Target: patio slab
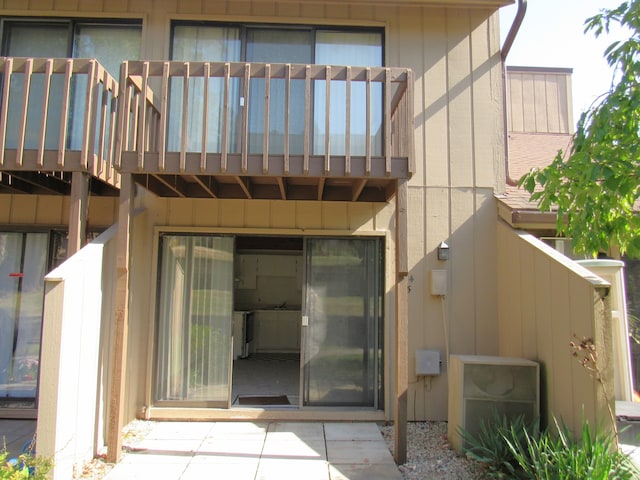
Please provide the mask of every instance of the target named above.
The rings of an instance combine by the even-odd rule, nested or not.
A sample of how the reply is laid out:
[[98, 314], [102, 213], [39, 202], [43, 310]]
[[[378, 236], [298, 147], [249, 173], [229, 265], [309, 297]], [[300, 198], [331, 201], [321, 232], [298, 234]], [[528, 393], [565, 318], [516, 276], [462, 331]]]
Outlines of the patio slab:
[[401, 480], [401, 475], [376, 423], [256, 422], [156, 422], [149, 434], [105, 476], [105, 480], [141, 479], [186, 480], [205, 478], [232, 478], [236, 480], [341, 480]]
[[333, 464], [351, 464], [349, 465], [361, 464], [365, 465], [372, 464], [389, 464], [394, 463], [390, 451], [384, 442], [375, 440], [333, 441], [327, 440], [327, 457], [329, 462]]

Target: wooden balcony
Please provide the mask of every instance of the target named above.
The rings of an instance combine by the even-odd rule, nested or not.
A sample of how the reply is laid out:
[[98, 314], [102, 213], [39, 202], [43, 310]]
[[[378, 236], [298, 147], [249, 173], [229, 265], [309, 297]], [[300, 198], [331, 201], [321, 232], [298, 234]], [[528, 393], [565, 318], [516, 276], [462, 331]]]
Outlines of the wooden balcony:
[[90, 193], [96, 195], [118, 195], [119, 175], [113, 168], [118, 84], [96, 60], [90, 59], [0, 57], [0, 77], [2, 92], [0, 112], [0, 193], [19, 193], [70, 194], [72, 172], [83, 172], [91, 176]]
[[122, 173], [131, 173], [135, 181], [160, 196], [171, 197], [366, 201], [386, 201], [395, 193], [396, 179], [409, 179], [413, 171], [413, 72], [403, 68], [395, 68], [249, 63], [167, 62], [130, 61], [122, 64], [118, 105], [119, 123], [115, 167]]

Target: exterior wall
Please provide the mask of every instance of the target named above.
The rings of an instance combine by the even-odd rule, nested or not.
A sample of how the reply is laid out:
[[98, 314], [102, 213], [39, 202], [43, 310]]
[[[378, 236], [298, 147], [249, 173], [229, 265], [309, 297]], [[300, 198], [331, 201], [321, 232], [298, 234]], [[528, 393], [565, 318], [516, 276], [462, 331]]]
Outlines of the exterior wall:
[[96, 413], [102, 411], [105, 395], [108, 390], [107, 373], [109, 369], [108, 356], [104, 356], [102, 346], [106, 345], [105, 337], [110, 333], [100, 326], [110, 325], [108, 319], [112, 317], [111, 287], [114, 283], [116, 246], [114, 240], [116, 227], [108, 230], [92, 243], [47, 275], [41, 356], [42, 363], [47, 366], [40, 371], [40, 397], [37, 426], [38, 454], [54, 459], [54, 475], [58, 478], [71, 478], [76, 469], [94, 457], [102, 442], [103, 421], [98, 420]]
[[[186, 19], [277, 23], [378, 26], [384, 28], [386, 65], [412, 68], [415, 75], [415, 130], [416, 172], [409, 184], [409, 263], [410, 270], [409, 319], [409, 420], [446, 420], [447, 406], [447, 372], [429, 381], [415, 377], [414, 352], [420, 348], [436, 348], [444, 354], [498, 354], [495, 209], [494, 190], [504, 191], [504, 149], [502, 111], [502, 75], [497, 7], [447, 8], [440, 6], [388, 6], [346, 2], [326, 4], [309, 2], [144, 0], [140, 1], [32, 0], [0, 0], [0, 12], [13, 15], [42, 15], [141, 18], [143, 22], [143, 59], [164, 59], [168, 57], [171, 19]], [[355, 231], [371, 229], [392, 233], [392, 204], [385, 206], [334, 203], [252, 201], [231, 203], [212, 200], [157, 200], [149, 209], [149, 225], [163, 225], [238, 228], [319, 228], [326, 231]], [[429, 295], [429, 274], [432, 269], [447, 269], [449, 293], [442, 299]], [[155, 282], [152, 271], [153, 259], [148, 247], [149, 230], [134, 241], [147, 244], [144, 261], [133, 268], [145, 268], [145, 282]], [[436, 247], [444, 240], [451, 246], [451, 260], [445, 263], [436, 260]], [[443, 325], [448, 323], [450, 349], [445, 345]], [[134, 289], [148, 289], [135, 278]], [[394, 322], [390, 312], [386, 323]], [[132, 311], [131, 321], [139, 321]], [[393, 272], [388, 264], [387, 276]]]
[[[70, 197], [64, 196], [40, 195], [22, 195], [0, 194], [0, 225], [31, 226], [62, 227], [66, 229], [69, 225]], [[118, 197], [90, 197], [89, 203], [88, 222], [88, 228], [106, 228], [117, 221], [118, 207], [117, 208]]]
[[575, 434], [580, 433], [582, 417], [607, 430], [612, 427], [603, 390], [573, 355], [569, 345], [575, 336], [593, 338], [597, 350], [598, 362], [609, 396], [610, 408], [614, 408], [614, 384], [612, 350], [611, 306], [608, 296], [609, 284], [529, 234], [514, 230], [500, 221], [497, 226], [500, 255], [498, 265], [500, 341], [500, 355], [526, 358], [541, 363], [541, 414], [544, 421], [552, 421], [551, 416], [562, 419]]
[[[128, 365], [148, 365], [146, 383], [149, 395], [137, 407], [152, 404], [152, 359], [153, 332], [155, 316], [157, 267], [158, 231], [217, 232], [250, 234], [291, 235], [378, 235], [386, 237], [385, 248], [385, 328], [386, 332], [385, 351], [386, 405], [392, 405], [390, 384], [392, 386], [393, 332], [395, 249], [393, 239], [389, 232], [393, 230], [394, 204], [335, 202], [244, 200], [176, 199], [159, 198], [147, 193], [140, 200], [146, 210], [146, 222], [137, 222], [133, 227], [134, 243], [131, 271], [136, 277], [131, 283], [136, 286], [136, 294], [132, 296], [130, 306], [130, 327], [144, 333], [136, 336], [130, 329]], [[139, 393], [142, 377], [135, 378], [135, 374], [127, 371], [128, 385], [137, 386], [133, 391]], [[138, 285], [146, 285], [144, 292], [139, 295]], [[133, 326], [134, 318], [138, 327]]]
[[[136, 233], [132, 239], [131, 256], [132, 260], [136, 262], [130, 270], [130, 285], [136, 286], [130, 290], [130, 298], [127, 363], [125, 404], [123, 406], [123, 415], [126, 423], [142, 415], [142, 407], [147, 404], [146, 400], [147, 374], [147, 359], [149, 342], [152, 330], [152, 316], [153, 309], [148, 301], [155, 292], [155, 277], [150, 276], [148, 266], [152, 260], [152, 231], [149, 227], [147, 214], [141, 211], [133, 218], [133, 229]], [[143, 268], [137, 268], [138, 260], [142, 260]]]
[[510, 132], [535, 133], [557, 133], [568, 134], [573, 133], [574, 125], [572, 107], [571, 69], [545, 68], [508, 67], [507, 88], [508, 128]]

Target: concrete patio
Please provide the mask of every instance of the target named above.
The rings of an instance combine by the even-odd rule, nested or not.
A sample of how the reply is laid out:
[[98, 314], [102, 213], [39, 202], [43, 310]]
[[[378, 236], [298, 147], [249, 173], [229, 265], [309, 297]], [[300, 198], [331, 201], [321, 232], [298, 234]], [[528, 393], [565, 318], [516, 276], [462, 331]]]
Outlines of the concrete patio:
[[297, 479], [314, 480], [358, 480], [362, 479], [397, 480], [403, 479], [376, 423], [269, 423], [239, 422], [162, 422], [154, 424], [150, 432], [106, 475], [105, 480], [163, 479], [172, 480], [185, 480], [212, 477], [239, 480]]

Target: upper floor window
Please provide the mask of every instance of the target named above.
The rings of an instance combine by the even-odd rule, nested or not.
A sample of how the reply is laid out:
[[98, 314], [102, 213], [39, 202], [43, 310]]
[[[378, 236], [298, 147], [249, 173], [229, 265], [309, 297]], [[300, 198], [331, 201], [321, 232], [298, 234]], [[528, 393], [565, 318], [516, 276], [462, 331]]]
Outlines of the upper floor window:
[[[139, 59], [141, 44], [141, 23], [105, 21], [6, 19], [2, 23], [2, 34], [1, 55], [11, 57], [74, 58], [95, 58], [114, 78], [118, 78], [120, 64], [126, 59]], [[68, 148], [79, 149], [86, 91], [86, 74], [84, 79], [79, 75], [72, 79], [68, 133]], [[7, 147], [12, 148], [16, 141], [24, 86], [24, 74], [14, 74], [11, 79], [7, 129]], [[27, 120], [27, 131], [35, 132], [39, 131], [45, 85], [44, 74], [33, 74], [29, 88], [29, 100]], [[56, 125], [60, 118], [62, 92], [64, 79], [62, 75], [54, 75], [51, 79], [47, 117], [47, 132], [57, 130], [48, 126]], [[59, 135], [51, 133], [46, 136], [45, 145], [47, 149], [56, 149], [59, 142]], [[25, 148], [37, 148], [38, 135], [29, 135], [25, 142]]]
[[125, 60], [139, 59], [141, 43], [141, 23], [108, 21], [36, 20], [17, 19], [15, 20], [5, 20], [2, 25], [2, 52], [3, 56], [62, 58], [96, 58], [113, 76], [118, 77], [120, 63]]
[[[381, 31], [370, 29], [355, 29], [349, 30], [321, 27], [300, 27], [199, 24], [180, 22], [172, 26], [171, 56], [172, 60], [222, 62], [249, 62], [344, 65], [378, 67], [383, 64], [383, 36]], [[312, 87], [313, 154], [324, 154], [326, 135], [330, 136], [330, 153], [336, 155], [345, 154], [346, 121], [350, 122], [350, 154], [364, 155], [366, 148], [366, 89], [364, 83], [353, 84], [350, 94], [350, 118], [347, 120], [346, 89], [344, 82], [332, 81], [330, 101], [327, 105], [325, 81], [315, 80]], [[293, 154], [302, 154], [304, 146], [305, 104], [305, 81], [300, 79], [291, 80], [287, 116], [285, 96], [286, 86], [285, 79], [270, 80], [269, 102], [269, 153], [282, 154], [284, 150], [285, 128], [284, 122], [288, 118], [289, 151]], [[241, 96], [242, 86], [241, 79], [232, 78], [230, 88], [230, 96], [233, 100], [227, 113], [229, 150], [240, 152], [238, 133], [243, 109], [249, 108], [248, 153], [261, 153], [264, 142], [264, 117], [265, 79], [251, 78], [248, 101]], [[190, 79], [190, 96], [188, 112], [186, 145], [188, 151], [199, 151], [203, 137], [202, 131], [203, 106], [201, 102], [203, 86], [203, 79]], [[168, 150], [176, 152], [181, 144], [181, 123], [183, 79], [174, 78], [171, 85], [170, 122]], [[207, 151], [219, 153], [221, 138], [222, 95], [210, 95], [207, 107]], [[371, 151], [374, 156], [382, 153], [382, 90], [380, 84], [372, 84], [370, 95], [374, 100], [370, 113]], [[223, 92], [223, 78], [209, 79], [209, 92]], [[328, 108], [330, 131], [325, 132]]]

